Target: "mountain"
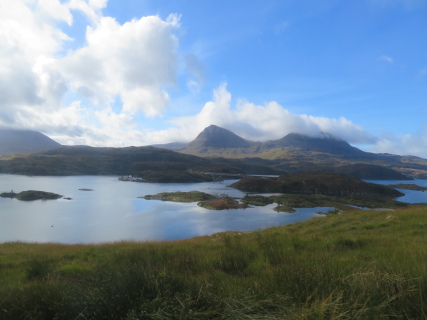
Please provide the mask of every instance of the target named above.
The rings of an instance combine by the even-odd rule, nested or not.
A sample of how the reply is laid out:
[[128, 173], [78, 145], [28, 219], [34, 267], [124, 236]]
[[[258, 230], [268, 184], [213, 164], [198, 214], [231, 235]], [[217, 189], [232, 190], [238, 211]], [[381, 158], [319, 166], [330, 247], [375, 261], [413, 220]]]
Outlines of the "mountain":
[[196, 139], [186, 145], [171, 145], [170, 149], [182, 153], [205, 157], [241, 160], [245, 159], [246, 163], [267, 165], [271, 168], [279, 172], [298, 173], [318, 170], [330, 172], [340, 172], [364, 179], [404, 179], [409, 177], [414, 178], [427, 178], [427, 160], [417, 157], [370, 153], [352, 146], [345, 141], [324, 133], [319, 138], [295, 133], [291, 133], [279, 139], [265, 142], [253, 142], [245, 140], [232, 132], [214, 125], [211, 125], [201, 132]]
[[26, 130], [0, 129], [0, 155], [12, 154], [29, 153], [43, 151], [58, 148], [62, 146], [60, 144], [39, 132]]
[[196, 138], [185, 147], [189, 149], [210, 148], [245, 148], [249, 147], [254, 144], [242, 138], [230, 131], [226, 129], [213, 125], [211, 125], [203, 130]]
[[194, 155], [235, 157], [259, 156], [266, 158], [265, 154], [274, 149], [282, 150], [304, 152], [317, 152], [336, 155], [352, 157], [368, 157], [372, 154], [363, 151], [352, 146], [345, 141], [324, 133], [321, 137], [313, 137], [295, 133], [291, 133], [280, 139], [264, 142], [252, 142], [244, 139], [229, 130], [213, 125], [211, 125], [203, 130], [194, 140], [187, 144], [175, 143], [154, 146], [161, 147]]
[[319, 152], [339, 155], [352, 156], [366, 156], [368, 153], [352, 146], [344, 140], [338, 139], [330, 135], [324, 135], [320, 137], [312, 137], [295, 133], [291, 133], [280, 139], [263, 143], [263, 149], [284, 148], [297, 148], [302, 151]]

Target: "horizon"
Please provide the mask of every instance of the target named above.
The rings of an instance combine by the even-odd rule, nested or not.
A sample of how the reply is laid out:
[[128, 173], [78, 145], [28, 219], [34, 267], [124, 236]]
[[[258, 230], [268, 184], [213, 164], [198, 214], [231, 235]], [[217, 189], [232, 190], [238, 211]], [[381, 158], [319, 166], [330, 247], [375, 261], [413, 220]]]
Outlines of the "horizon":
[[355, 2], [330, 0], [319, 3], [293, 0], [245, 1], [206, 1], [196, 4], [181, 0], [146, 1], [126, 0], [76, 0], [70, 1], [48, 0], [38, 1], [0, 0], [0, 127], [39, 131], [63, 145], [84, 145], [109, 147], [138, 146], [190, 141], [211, 124], [227, 129], [246, 140], [265, 141], [279, 139], [290, 133], [297, 133], [313, 136], [325, 132], [365, 151], [427, 157], [427, 46], [423, 37], [427, 31], [427, 2], [412, 0], [363, 0]]

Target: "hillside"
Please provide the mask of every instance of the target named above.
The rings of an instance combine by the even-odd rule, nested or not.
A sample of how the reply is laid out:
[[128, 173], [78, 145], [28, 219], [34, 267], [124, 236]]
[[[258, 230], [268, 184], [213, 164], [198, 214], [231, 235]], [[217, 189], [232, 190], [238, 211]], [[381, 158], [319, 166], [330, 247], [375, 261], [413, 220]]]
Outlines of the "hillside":
[[39, 132], [27, 130], [0, 129], [0, 155], [13, 154], [18, 154], [36, 152], [48, 150], [61, 147], [60, 144]]
[[[186, 179], [180, 172], [190, 170], [196, 172], [254, 173], [261, 174], [283, 174], [283, 171], [277, 170], [264, 163], [259, 163], [248, 160], [222, 159], [210, 159], [184, 154], [161, 148], [148, 147], [105, 148], [83, 147], [63, 147], [56, 149], [37, 153], [11, 156], [6, 159], [0, 159], [0, 173], [35, 175], [129, 175], [140, 176], [149, 175], [149, 180], [157, 181], [166, 177], [172, 181]], [[164, 172], [161, 177], [153, 172]], [[186, 175], [192, 182], [194, 176]]]
[[319, 194], [336, 196], [361, 195], [374, 195], [392, 197], [402, 196], [402, 193], [392, 188], [385, 186], [376, 184], [368, 183], [353, 177], [334, 173], [314, 172], [310, 172], [300, 174], [284, 175], [277, 178], [261, 178], [255, 177], [245, 178], [232, 184], [231, 186], [242, 191], [248, 192], [265, 193], [307, 194]]

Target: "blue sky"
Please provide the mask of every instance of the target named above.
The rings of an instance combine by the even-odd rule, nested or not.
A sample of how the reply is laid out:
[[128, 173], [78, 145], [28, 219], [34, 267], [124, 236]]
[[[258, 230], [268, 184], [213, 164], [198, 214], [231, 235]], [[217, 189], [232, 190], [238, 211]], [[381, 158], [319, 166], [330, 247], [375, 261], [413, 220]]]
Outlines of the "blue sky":
[[106, 0], [0, 0], [0, 126], [38, 130], [65, 144], [86, 144], [96, 146], [118, 146], [143, 145], [191, 140], [208, 125], [214, 124], [227, 128], [248, 139], [262, 141], [280, 138], [293, 131], [315, 136], [322, 131], [330, 133], [368, 151], [415, 155], [427, 158], [427, 0], [266, 0], [262, 1]]

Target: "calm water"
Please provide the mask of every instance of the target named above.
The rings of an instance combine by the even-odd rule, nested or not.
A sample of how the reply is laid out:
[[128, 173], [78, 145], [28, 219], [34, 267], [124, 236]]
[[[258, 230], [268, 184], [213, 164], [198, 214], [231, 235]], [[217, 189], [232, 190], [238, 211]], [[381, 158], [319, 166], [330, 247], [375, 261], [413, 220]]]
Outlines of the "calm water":
[[[396, 200], [408, 203], [427, 203], [427, 192], [400, 189], [396, 189], [401, 192], [405, 194], [405, 195], [396, 199]], [[427, 187], [427, 180], [423, 179], [418, 179], [414, 180], [365, 180], [368, 182], [387, 185], [392, 184], [415, 184], [423, 187]]]
[[[161, 192], [188, 191], [196, 190], [214, 194], [226, 193], [232, 196], [243, 197], [244, 193], [227, 186], [236, 180], [219, 183], [175, 184], [153, 184], [117, 181], [117, 177], [101, 176], [51, 177], [33, 177], [14, 175], [0, 175], [0, 192], [35, 190], [54, 192], [73, 199], [71, 200], [64, 199], [45, 201], [40, 200], [28, 202], [4, 198], [0, 198], [0, 242], [18, 241], [33, 242], [87, 243], [110, 242], [124, 240], [174, 240], [226, 231], [248, 231], [292, 223], [319, 216], [316, 212], [329, 210], [331, 208], [321, 208], [299, 209], [297, 213], [276, 213], [273, 209], [276, 204], [242, 210], [213, 211], [198, 207], [196, 203], [178, 203], [139, 199], [136, 197]], [[80, 191], [81, 187], [95, 190], [93, 191]]]

